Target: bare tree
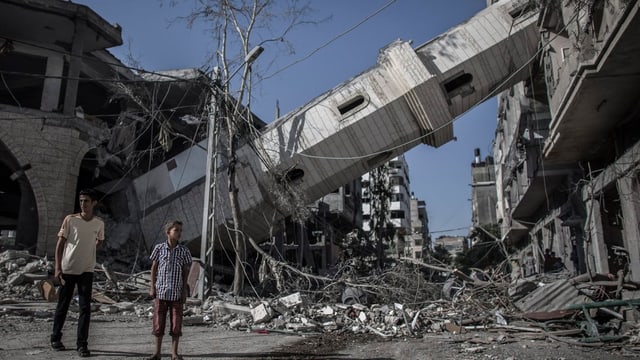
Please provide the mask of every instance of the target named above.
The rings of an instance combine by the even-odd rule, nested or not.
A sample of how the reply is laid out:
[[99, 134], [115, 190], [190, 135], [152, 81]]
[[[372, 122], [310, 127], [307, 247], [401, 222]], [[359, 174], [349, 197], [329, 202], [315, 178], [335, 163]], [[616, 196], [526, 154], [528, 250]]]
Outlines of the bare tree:
[[371, 201], [370, 235], [375, 239], [376, 249], [377, 264], [378, 268], [382, 268], [385, 256], [385, 249], [389, 247], [390, 243], [389, 237], [393, 234], [393, 226], [389, 222], [389, 205], [391, 194], [390, 184], [388, 179], [389, 167], [386, 163], [370, 171]]
[[[236, 185], [236, 152], [241, 135], [258, 136], [252, 131], [254, 123], [250, 109], [252, 82], [253, 77], [252, 62], [267, 43], [290, 49], [286, 36], [295, 27], [304, 23], [303, 19], [308, 14], [310, 9], [307, 3], [293, 1], [286, 3], [270, 0], [199, 0], [192, 12], [185, 18], [190, 26], [200, 21], [210, 25], [211, 35], [217, 47], [212, 59], [220, 71], [222, 78], [218, 83], [220, 94], [217, 105], [222, 112], [221, 116], [226, 132], [226, 154], [228, 162], [228, 195], [231, 208], [231, 231], [235, 257], [233, 290], [234, 295], [240, 295], [244, 286], [247, 240], [242, 232], [243, 222], [242, 215], [239, 210], [238, 189]], [[239, 71], [241, 75], [237, 84], [238, 90], [232, 92], [233, 78]]]

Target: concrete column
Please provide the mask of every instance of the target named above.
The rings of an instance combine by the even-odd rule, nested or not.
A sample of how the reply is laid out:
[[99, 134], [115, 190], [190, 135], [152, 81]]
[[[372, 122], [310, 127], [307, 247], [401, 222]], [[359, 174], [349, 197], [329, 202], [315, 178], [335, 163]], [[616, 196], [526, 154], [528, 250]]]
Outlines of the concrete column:
[[549, 225], [543, 225], [541, 229], [543, 236], [543, 242], [547, 243], [546, 244], [546, 247], [557, 253], [556, 248], [555, 250], [556, 243], [552, 232], [549, 227]]
[[306, 262], [307, 266], [312, 269], [316, 268], [315, 261], [310, 248], [308, 236], [304, 223], [300, 223], [300, 266], [304, 262]]
[[51, 55], [47, 58], [46, 75], [44, 82], [40, 108], [43, 111], [54, 111], [58, 106], [60, 98], [61, 86], [64, 64], [64, 60], [62, 56]]
[[69, 64], [68, 78], [67, 79], [65, 92], [64, 107], [63, 109], [64, 113], [70, 115], [75, 113], [75, 111], [79, 81], [80, 70], [82, 66], [83, 44], [81, 39], [81, 35], [86, 29], [86, 20], [78, 18], [75, 22], [75, 28]]
[[562, 221], [557, 216], [559, 213], [559, 209], [555, 209], [552, 213], [553, 219], [553, 224], [555, 237], [555, 241], [557, 245], [557, 250], [556, 255], [561, 258], [563, 263], [567, 269], [572, 269], [571, 261], [570, 259], [571, 245], [570, 236], [568, 236], [568, 229], [565, 229], [562, 225]]
[[321, 236], [322, 240], [322, 247], [320, 251], [321, 257], [321, 263], [318, 268], [320, 270], [326, 273], [328, 269], [327, 264], [327, 247], [326, 238], [324, 234]]
[[626, 176], [617, 180], [617, 183], [620, 195], [620, 201], [623, 217], [623, 234], [624, 246], [629, 253], [630, 261], [631, 280], [636, 281], [640, 281], [640, 198], [640, 186], [637, 185], [637, 176]]
[[[41, 192], [41, 200], [38, 200], [38, 214], [39, 218], [38, 237], [38, 243], [36, 249], [36, 254], [40, 256], [45, 254], [50, 257], [54, 256], [58, 232], [65, 216], [73, 212], [75, 205], [79, 201], [76, 193], [77, 175], [80, 163], [75, 161], [75, 159], [69, 159], [66, 161], [61, 161], [55, 164], [56, 170], [53, 169], [55, 165], [34, 161], [34, 174], [36, 173], [35, 169], [38, 168], [37, 174], [37, 178], [42, 181], [40, 190]], [[73, 145], [86, 152], [86, 146], [77, 143]], [[55, 173], [56, 177], [44, 173]]]
[[585, 234], [587, 234], [588, 239], [585, 243], [586, 261], [589, 272], [608, 273], [609, 269], [607, 258], [607, 253], [602, 226], [601, 207], [599, 200], [595, 199], [586, 200], [587, 213], [588, 213], [587, 221], [585, 224]]

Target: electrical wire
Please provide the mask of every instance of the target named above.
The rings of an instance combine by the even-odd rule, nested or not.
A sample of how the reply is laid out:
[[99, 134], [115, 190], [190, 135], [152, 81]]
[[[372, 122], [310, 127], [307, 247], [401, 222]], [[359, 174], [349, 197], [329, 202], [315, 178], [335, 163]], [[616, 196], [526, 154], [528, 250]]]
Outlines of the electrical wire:
[[468, 226], [464, 227], [462, 227], [456, 228], [448, 229], [433, 231], [429, 231], [429, 234], [433, 234], [440, 233], [456, 231], [461, 230], [469, 230], [470, 227]]
[[391, 0], [380, 8], [372, 13], [368, 15], [357, 23], [349, 28], [338, 34], [329, 40], [317, 47], [306, 55], [299, 59], [287, 65], [271, 74], [266, 76], [262, 78], [262, 81], [273, 77], [297, 64], [306, 60], [313, 56], [317, 52], [326, 47], [345, 35], [356, 29], [366, 22], [380, 13], [398, 0]]
[[101, 78], [75, 77], [64, 75], [50, 75], [16, 71], [0, 70], [0, 74], [7, 75], [23, 76], [28, 77], [46, 79], [53, 79], [68, 80], [84, 82], [99, 82], [106, 83], [129, 84], [139, 84], [160, 83], [183, 82], [203, 82], [195, 79], [185, 79], [159, 80], [150, 80], [138, 79], [132, 80], [113, 78]]
[[0, 77], [4, 86], [11, 97], [15, 102], [22, 112], [22, 106], [21, 104], [15, 96], [9, 86], [6, 81], [3, 73], [1, 71], [0, 73]]
[[[342, 36], [355, 28], [354, 26], [352, 28], [342, 33], [338, 36], [328, 42], [324, 44], [302, 59], [293, 63], [271, 75], [273, 76], [300, 62], [305, 60], [321, 49], [326, 46], [331, 42]], [[318, 157], [310, 155], [300, 154], [300, 156], [305, 156], [313, 158], [336, 159], [336, 160], [353, 159], [365, 158], [388, 151], [388, 150], [378, 152], [374, 153], [356, 157]], [[453, 121], [453, 119], [444, 125], [416, 139], [399, 146], [390, 149], [396, 149], [400, 147], [405, 146], [419, 140], [436, 132], [440, 130], [444, 127], [450, 125]], [[386, 4], [384, 7], [368, 17], [356, 26], [356, 27], [378, 13], [396, 1], [394, 0]], [[164, 74], [155, 73], [142, 70], [131, 67], [121, 66], [129, 69], [134, 69], [138, 71], [143, 71], [152, 74], [169, 77]], [[87, 80], [94, 81], [110, 81], [117, 82], [121, 83], [126, 82], [121, 80], [115, 81], [111, 79], [89, 79]], [[495, 96], [491, 92], [489, 95], [479, 102], [480, 103], [489, 98]], [[524, 65], [519, 70], [526, 66], [538, 55], [539, 51], [535, 55], [535, 56]], [[19, 74], [15, 72], [10, 72], [0, 71], [0, 74]], [[150, 81], [142, 80], [129, 81], [132, 82], [141, 82], [148, 83]], [[463, 115], [478, 105], [476, 105], [465, 111], [462, 115]], [[83, 81], [87, 79], [78, 78], [77, 80]], [[505, 83], [510, 79], [513, 75], [503, 82]], [[186, 81], [183, 79], [178, 79], [178, 81]], [[119, 66], [121, 65], [117, 65], [111, 64], [113, 66]], [[28, 75], [24, 74], [20, 73], [20, 75]], [[438, 233], [436, 232], [430, 232], [433, 233]], [[72, 78], [66, 77], [68, 79]], [[107, 64], [109, 63], [103, 62]], [[68, 55], [67, 53], [64, 54]]]
[[[158, 76], [162, 78], [171, 79], [178, 81], [184, 81], [186, 80], [178, 76], [152, 71], [137, 67], [129, 66], [119, 62], [109, 62], [92, 56], [81, 54], [75, 54], [56, 48], [44, 46], [44, 45], [2, 35], [1, 39], [3, 39], [48, 51], [70, 57], [75, 57], [84, 60], [95, 62], [113, 67], [134, 71], [139, 74], [130, 74], [134, 76], [141, 74], [148, 74]], [[128, 82], [163, 82], [167, 80], [145, 81], [147, 80], [132, 80]], [[101, 79], [101, 81], [108, 81], [111, 79]], [[191, 78], [185, 81], [196, 81]], [[123, 80], [120, 82], [124, 82], [128, 80]]]
[[[448, 121], [442, 125], [422, 135], [401, 144], [374, 152], [360, 155], [342, 156], [324, 156], [301, 153], [296, 153], [296, 155], [307, 158], [329, 160], [357, 160], [369, 158], [402, 148], [415, 146], [425, 138], [434, 134], [452, 125], [455, 120], [463, 116], [474, 109], [482, 103], [490, 98], [496, 96], [498, 90], [491, 91], [484, 97], [455, 118]], [[499, 89], [508, 83], [514, 77], [538, 57], [542, 50], [546, 47], [562, 33], [558, 32], [554, 37], [550, 38], [547, 42], [540, 46], [536, 52], [516, 70], [510, 73], [501, 83], [494, 87], [495, 89]], [[565, 26], [565, 29], [571, 21], [570, 19]], [[282, 148], [282, 145], [274, 144], [278, 147]]]

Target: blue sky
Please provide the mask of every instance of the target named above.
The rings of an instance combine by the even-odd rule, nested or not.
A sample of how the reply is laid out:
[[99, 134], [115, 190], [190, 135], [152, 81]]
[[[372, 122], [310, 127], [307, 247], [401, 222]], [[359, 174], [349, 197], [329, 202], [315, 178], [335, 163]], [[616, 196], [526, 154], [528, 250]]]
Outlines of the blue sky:
[[[311, 4], [315, 11], [312, 18], [317, 20], [332, 17], [328, 20], [296, 29], [287, 39], [293, 43], [294, 55], [265, 46], [265, 51], [254, 65], [254, 70], [272, 73], [302, 58], [335, 37], [383, 8], [379, 13], [323, 48], [307, 59], [260, 83], [253, 91], [252, 110], [266, 122], [273, 120], [277, 100], [283, 115], [305, 104], [326, 91], [375, 65], [379, 49], [398, 39], [413, 41], [414, 48], [464, 21], [485, 7], [486, 0], [316, 0]], [[471, 165], [474, 155], [474, 148], [480, 148], [482, 157], [489, 155], [495, 128], [497, 103], [494, 97], [454, 121], [454, 134], [458, 140], [436, 148], [419, 145], [406, 154], [410, 169], [411, 188], [417, 197], [426, 201], [433, 238], [443, 235], [466, 235], [471, 222]], [[187, 14], [194, 0], [177, 0], [176, 6], [170, 6], [168, 0], [80, 0], [75, 2], [87, 5], [111, 23], [121, 24], [124, 45], [109, 50], [124, 62], [130, 53], [145, 70], [164, 70], [205, 66], [206, 55], [216, 49], [202, 25], [189, 29], [184, 22], [173, 21], [176, 17]]]

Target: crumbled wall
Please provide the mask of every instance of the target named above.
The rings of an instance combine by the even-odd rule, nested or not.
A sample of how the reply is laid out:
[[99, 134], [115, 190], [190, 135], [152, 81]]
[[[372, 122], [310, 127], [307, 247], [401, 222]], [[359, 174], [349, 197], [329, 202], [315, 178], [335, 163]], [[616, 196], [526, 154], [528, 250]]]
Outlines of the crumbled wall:
[[78, 130], [60, 126], [55, 122], [45, 117], [39, 117], [19, 114], [15, 112], [0, 109], [0, 118], [7, 119], [0, 130], [0, 139], [12, 153], [22, 167], [28, 163], [32, 167], [24, 173], [33, 190], [38, 207], [38, 230], [37, 247], [35, 251], [37, 255], [53, 255], [60, 225], [65, 215], [73, 210], [76, 199], [75, 193], [78, 173], [81, 161], [89, 148], [88, 144], [80, 138], [80, 134]]
[[151, 210], [143, 211], [140, 218], [140, 223], [145, 242], [147, 248], [151, 248], [155, 244], [165, 240], [166, 236], [163, 231], [163, 227], [166, 222], [170, 220], [177, 220], [182, 221], [183, 225], [182, 242], [189, 242], [200, 238], [204, 205], [204, 182], [200, 181], [188, 189], [183, 193], [177, 193], [175, 198], [168, 198], [166, 203]]

